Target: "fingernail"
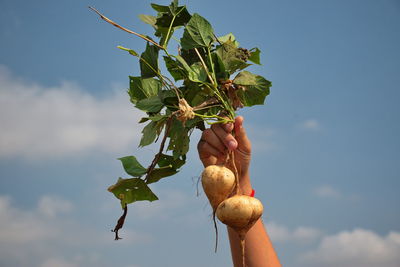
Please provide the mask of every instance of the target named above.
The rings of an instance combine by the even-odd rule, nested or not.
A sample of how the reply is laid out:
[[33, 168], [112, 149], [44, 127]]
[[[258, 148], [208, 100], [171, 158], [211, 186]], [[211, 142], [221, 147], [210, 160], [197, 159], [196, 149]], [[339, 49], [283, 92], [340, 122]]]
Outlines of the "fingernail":
[[234, 141], [232, 140], [228, 142], [228, 148], [229, 150], [233, 150], [236, 149], [237, 145], [238, 144]]

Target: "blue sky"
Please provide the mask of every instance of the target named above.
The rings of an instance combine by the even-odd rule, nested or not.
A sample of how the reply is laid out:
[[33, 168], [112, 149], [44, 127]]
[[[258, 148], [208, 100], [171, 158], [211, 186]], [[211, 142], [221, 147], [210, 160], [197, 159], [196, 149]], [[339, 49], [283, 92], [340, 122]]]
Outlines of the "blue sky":
[[[133, 108], [125, 92], [128, 85], [128, 75], [138, 75], [137, 61], [115, 47], [120, 45], [142, 51], [145, 45], [143, 41], [108, 25], [87, 9], [88, 4], [94, 6], [109, 17], [140, 33], [152, 34], [152, 29], [137, 18], [137, 14], [153, 14], [148, 1], [44, 1], [0, 0], [0, 266], [38, 266], [42, 267], [101, 266], [141, 267], [164, 266], [231, 266], [229, 249], [223, 229], [218, 254], [213, 253], [214, 233], [205, 195], [196, 196], [196, 180], [202, 169], [194, 148], [200, 133], [193, 134], [188, 163], [178, 175], [164, 180], [151, 187], [161, 200], [151, 203], [138, 203], [131, 207], [122, 235], [124, 240], [115, 242], [110, 231], [121, 212], [118, 201], [105, 189], [124, 174], [116, 158], [132, 154], [139, 156], [142, 162], [149, 162], [157, 147], [138, 149], [141, 127], [137, 122], [143, 114]], [[233, 32], [243, 47], [260, 47], [263, 66], [252, 67], [252, 71], [272, 80], [273, 86], [265, 105], [240, 111], [254, 147], [251, 175], [256, 194], [265, 206], [264, 221], [284, 266], [400, 267], [400, 156], [399, 90], [400, 78], [400, 2], [395, 0], [373, 1], [188, 1], [182, 1], [191, 13], [198, 12], [210, 21], [218, 35]]]

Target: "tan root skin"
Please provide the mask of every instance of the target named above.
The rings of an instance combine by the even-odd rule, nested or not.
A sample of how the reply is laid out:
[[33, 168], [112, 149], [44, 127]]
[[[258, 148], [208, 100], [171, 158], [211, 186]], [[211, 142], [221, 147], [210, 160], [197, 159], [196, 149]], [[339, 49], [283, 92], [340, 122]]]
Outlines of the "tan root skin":
[[219, 220], [233, 229], [243, 238], [247, 232], [261, 216], [263, 212], [263, 206], [261, 202], [257, 199], [253, 197], [242, 195], [236, 195], [225, 200], [219, 205], [217, 209], [216, 214]]
[[214, 165], [210, 165], [204, 169], [201, 180], [203, 189], [214, 211], [217, 209], [218, 205], [228, 197], [231, 193], [234, 187], [235, 183], [235, 176], [231, 170], [223, 166]]

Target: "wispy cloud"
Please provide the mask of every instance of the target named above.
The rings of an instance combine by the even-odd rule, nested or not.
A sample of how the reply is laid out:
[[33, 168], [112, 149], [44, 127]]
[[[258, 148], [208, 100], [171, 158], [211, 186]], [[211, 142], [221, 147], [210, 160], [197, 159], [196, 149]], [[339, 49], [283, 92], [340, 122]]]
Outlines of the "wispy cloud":
[[305, 266], [314, 267], [320, 266], [331, 267], [337, 266], [346, 267], [376, 267], [380, 266], [391, 267], [398, 267], [400, 260], [400, 232], [391, 232], [384, 236], [379, 235], [375, 232], [363, 229], [356, 229], [352, 231], [342, 231], [337, 234], [324, 237], [317, 248], [301, 255], [300, 260]]
[[91, 151], [120, 152], [133, 145], [140, 137], [140, 130], [137, 126], [137, 122], [142, 114], [133, 108], [124, 90], [115, 90], [106, 98], [98, 98], [85, 92], [76, 84], [69, 82], [64, 82], [56, 87], [47, 87], [37, 84], [30, 83], [13, 76], [6, 67], [0, 65], [0, 123], [2, 127], [0, 134], [0, 157], [12, 157], [16, 156], [33, 159], [48, 158], [69, 155]]
[[315, 119], [307, 119], [299, 124], [300, 128], [304, 130], [311, 131], [316, 131], [320, 130], [320, 123]]
[[292, 230], [285, 226], [286, 225], [279, 224], [275, 222], [269, 222], [266, 226], [268, 232], [273, 242], [281, 242], [279, 243], [288, 242], [294, 242], [307, 243], [312, 242], [316, 240], [322, 236], [322, 231], [316, 228], [311, 227], [299, 226]]
[[343, 195], [332, 186], [330, 185], [322, 185], [317, 187], [313, 190], [313, 192], [314, 194], [319, 197], [324, 198], [339, 198]]

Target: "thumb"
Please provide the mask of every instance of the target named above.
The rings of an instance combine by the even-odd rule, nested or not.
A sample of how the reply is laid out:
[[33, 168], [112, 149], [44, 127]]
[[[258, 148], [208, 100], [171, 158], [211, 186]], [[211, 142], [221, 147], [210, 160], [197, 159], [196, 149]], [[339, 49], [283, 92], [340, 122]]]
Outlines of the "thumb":
[[250, 154], [251, 152], [251, 143], [247, 136], [246, 132], [243, 126], [243, 124], [244, 118], [241, 116], [239, 116], [235, 118], [234, 128], [235, 132], [235, 139], [237, 140], [238, 144], [238, 149], [243, 153]]

